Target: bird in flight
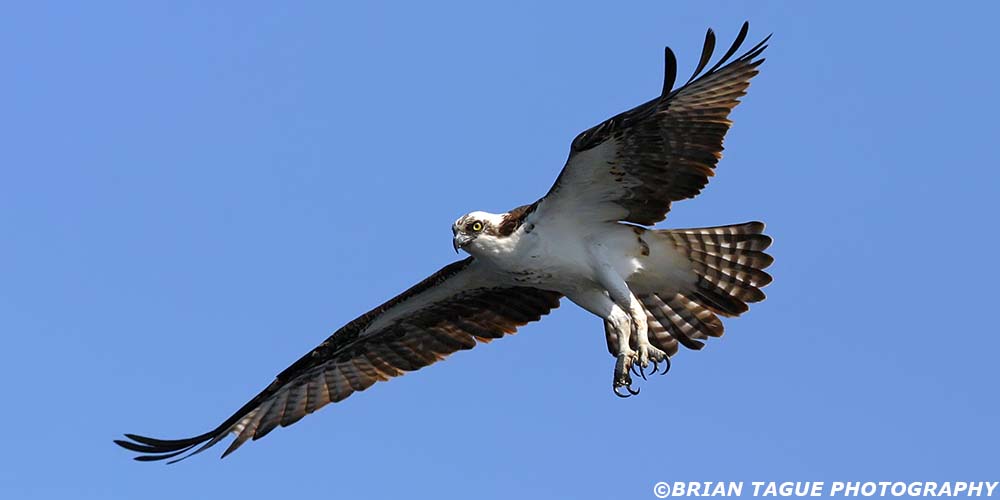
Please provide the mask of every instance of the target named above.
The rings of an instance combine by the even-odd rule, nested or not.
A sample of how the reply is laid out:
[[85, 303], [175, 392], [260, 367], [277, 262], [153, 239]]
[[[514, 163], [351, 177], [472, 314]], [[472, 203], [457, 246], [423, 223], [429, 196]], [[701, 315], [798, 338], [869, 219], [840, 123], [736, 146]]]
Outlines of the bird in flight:
[[547, 314], [565, 298], [602, 319], [608, 350], [615, 359], [612, 390], [622, 398], [639, 393], [631, 377], [667, 371], [679, 345], [698, 351], [708, 337], [720, 337], [724, 331], [719, 316], [734, 317], [748, 310], [748, 304], [765, 299], [761, 289], [772, 280], [764, 270], [774, 259], [764, 252], [771, 242], [760, 222], [692, 229], [652, 229], [669, 212], [672, 202], [695, 197], [714, 174], [730, 122], [728, 118], [761, 66], [768, 37], [734, 59], [749, 31], [745, 22], [732, 45], [716, 63], [706, 70], [715, 49], [715, 34], [709, 29], [696, 70], [687, 82], [675, 88], [676, 57], [666, 48], [663, 91], [653, 99], [582, 132], [572, 142], [566, 164], [548, 193], [536, 202], [499, 214], [476, 211], [460, 217], [452, 226], [454, 249], [470, 255], [445, 267], [399, 295], [350, 322], [281, 373], [267, 387], [213, 430], [188, 439], [164, 440], [129, 434], [115, 443], [136, 453], [139, 461], [181, 460], [215, 445], [231, 434], [236, 437], [221, 456], [231, 454], [249, 439], [260, 439], [278, 426], [288, 426], [329, 403], [342, 401], [353, 393], [444, 359], [448, 354], [497, 339]]

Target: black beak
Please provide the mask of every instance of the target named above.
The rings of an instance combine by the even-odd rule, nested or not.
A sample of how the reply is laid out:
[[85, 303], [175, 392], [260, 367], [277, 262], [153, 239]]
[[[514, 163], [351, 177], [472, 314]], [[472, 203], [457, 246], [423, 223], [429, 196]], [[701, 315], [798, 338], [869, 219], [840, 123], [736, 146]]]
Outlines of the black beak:
[[453, 247], [457, 253], [471, 241], [474, 239], [473, 237], [459, 232], [456, 229], [454, 232], [455, 234], [453, 238]]

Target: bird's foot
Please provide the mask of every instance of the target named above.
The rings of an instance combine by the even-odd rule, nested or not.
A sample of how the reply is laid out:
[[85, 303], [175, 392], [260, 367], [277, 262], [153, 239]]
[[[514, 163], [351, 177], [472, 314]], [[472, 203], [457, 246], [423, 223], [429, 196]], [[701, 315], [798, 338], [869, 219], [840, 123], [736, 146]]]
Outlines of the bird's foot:
[[660, 363], [665, 363], [661, 373], [664, 374], [670, 369], [670, 360], [668, 355], [660, 349], [647, 343], [638, 346], [637, 359], [637, 363], [640, 368], [640, 374], [645, 380], [645, 370], [651, 362], [653, 367], [649, 374], [654, 374], [660, 371]]
[[[632, 351], [618, 355], [616, 362], [614, 373], [613, 390], [617, 396], [624, 398], [638, 394], [641, 390], [632, 387], [633, 382], [631, 374], [641, 377], [646, 380], [647, 368], [652, 364], [652, 369], [647, 372], [651, 375], [658, 373], [665, 374], [670, 370], [671, 364], [669, 356], [663, 351], [652, 345], [638, 346], [638, 351]], [[622, 387], [626, 392], [621, 391]]]
[[[613, 390], [616, 395], [623, 398], [638, 394], [640, 390], [632, 388], [632, 379], [630, 373], [634, 368], [637, 357], [635, 352], [626, 352], [618, 355], [615, 366], [613, 382]], [[620, 388], [625, 388], [626, 393], [620, 392]]]

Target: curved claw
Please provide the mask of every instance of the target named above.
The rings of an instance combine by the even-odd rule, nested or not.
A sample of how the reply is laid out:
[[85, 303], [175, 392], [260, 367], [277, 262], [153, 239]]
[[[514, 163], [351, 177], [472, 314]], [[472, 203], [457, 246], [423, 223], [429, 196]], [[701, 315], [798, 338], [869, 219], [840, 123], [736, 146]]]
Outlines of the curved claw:
[[638, 395], [641, 389], [637, 389], [633, 390], [631, 387], [631, 385], [626, 385], [628, 386], [625, 386], [627, 391], [632, 395]]
[[629, 366], [629, 370], [633, 375], [640, 376], [640, 374], [637, 370], [636, 363], [632, 363], [630, 367]]
[[669, 371], [671, 367], [671, 361], [669, 357], [665, 357], [664, 359], [665, 365], [663, 372], [662, 370], [662, 375], [666, 375]]
[[[612, 388], [615, 395], [621, 398], [627, 398], [631, 396], [628, 394], [623, 394], [618, 391], [619, 388], [620, 387], [616, 386]], [[628, 391], [631, 392], [631, 390]]]
[[653, 368], [651, 371], [651, 375], [654, 374], [656, 374], [659, 368], [659, 365], [657, 361], [655, 360], [651, 360], [651, 361], [653, 364]]
[[646, 376], [644, 372], [644, 368], [641, 364], [639, 367], [639, 373], [640, 377], [644, 380], [646, 380]]

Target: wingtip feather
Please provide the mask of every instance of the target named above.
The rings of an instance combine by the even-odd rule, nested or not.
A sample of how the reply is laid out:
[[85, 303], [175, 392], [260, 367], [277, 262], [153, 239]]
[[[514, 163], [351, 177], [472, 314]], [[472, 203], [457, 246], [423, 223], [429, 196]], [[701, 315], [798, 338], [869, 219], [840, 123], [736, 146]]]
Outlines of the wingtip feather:
[[670, 47], [665, 47], [664, 54], [664, 81], [661, 96], [668, 96], [673, 89], [673, 86], [676, 80], [677, 70], [677, 61], [676, 56], [673, 52]]
[[686, 84], [691, 83], [701, 72], [709, 62], [714, 51], [716, 42], [716, 38], [713, 30], [710, 27], [707, 31], [700, 60], [694, 71]]

